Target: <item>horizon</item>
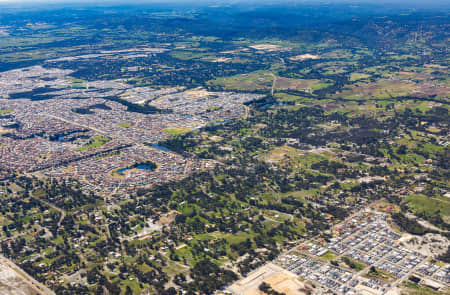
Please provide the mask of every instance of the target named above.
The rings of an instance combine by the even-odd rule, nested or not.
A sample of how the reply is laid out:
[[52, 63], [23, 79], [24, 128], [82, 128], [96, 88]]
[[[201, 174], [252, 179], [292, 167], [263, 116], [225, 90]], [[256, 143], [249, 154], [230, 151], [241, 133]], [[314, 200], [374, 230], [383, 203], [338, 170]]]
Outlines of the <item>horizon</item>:
[[168, 0], [164, 1], [160, 0], [136, 0], [132, 1], [120, 0], [101, 0], [93, 2], [88, 0], [0, 0], [0, 4], [37, 4], [35, 3], [44, 4], [64, 4], [73, 5], [80, 4], [92, 6], [102, 5], [106, 4], [111, 5], [118, 5], [125, 4], [129, 5], [156, 4], [194, 4], [217, 5], [225, 5], [227, 6], [241, 4], [259, 4], [260, 6], [271, 5], [276, 5], [305, 4], [305, 5], [316, 4], [377, 4], [381, 5], [386, 4], [418, 4], [429, 5], [430, 3], [437, 4], [449, 4], [449, 1], [433, 0], [429, 1], [419, 0], [412, 1], [406, 0], [386, 0], [382, 1], [370, 0], [292, 0], [271, 0], [267, 1], [249, 0], [236, 0], [232, 1], [212, 0]]

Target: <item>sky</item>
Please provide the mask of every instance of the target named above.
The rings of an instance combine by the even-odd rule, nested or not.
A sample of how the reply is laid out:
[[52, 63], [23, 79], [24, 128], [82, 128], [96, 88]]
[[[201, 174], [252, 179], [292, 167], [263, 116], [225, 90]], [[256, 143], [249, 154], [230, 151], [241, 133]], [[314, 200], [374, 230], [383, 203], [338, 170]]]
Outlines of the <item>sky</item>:
[[305, 3], [310, 4], [314, 3], [326, 5], [328, 3], [353, 3], [357, 4], [370, 3], [381, 5], [386, 4], [405, 4], [405, 7], [420, 7], [427, 8], [427, 6], [432, 6], [439, 7], [444, 10], [450, 7], [450, 0], [94, 0], [96, 1], [88, 0], [0, 0], [0, 5], [5, 6], [22, 6], [25, 4], [34, 8], [39, 8], [39, 4], [83, 4], [85, 3], [91, 6], [122, 4], [135, 4], [156, 3], [160, 4], [167, 3], [190, 3], [199, 4], [204, 3], [208, 5], [217, 4], [225, 4], [230, 5], [241, 3], [247, 3], [258, 4], [262, 6], [265, 4], [279, 4], [284, 2], [289, 4], [298, 3]]
[[[231, 2], [255, 2], [263, 4], [265, 2], [284, 2], [291, 3], [296, 0], [259, 0], [260, 1], [252, 0], [199, 0], [144, 0], [102, 0], [97, 0], [94, 2], [101, 3], [121, 3], [119, 2], [128, 3], [153, 3], [176, 2], [196, 2], [194, 3], [202, 2], [215, 3], [228, 4]], [[386, 2], [398, 3], [423, 2], [421, 3], [437, 2], [446, 3], [448, 0], [417, 0], [413, 1], [409, 0], [388, 0], [384, 1], [374, 0], [332, 0], [298, 0], [295, 2], [315, 2], [319, 3], [334, 2], [371, 2], [375, 3]], [[92, 3], [92, 0], [0, 0], [0, 3], [22, 3], [26, 2], [31, 3], [85, 3]]]

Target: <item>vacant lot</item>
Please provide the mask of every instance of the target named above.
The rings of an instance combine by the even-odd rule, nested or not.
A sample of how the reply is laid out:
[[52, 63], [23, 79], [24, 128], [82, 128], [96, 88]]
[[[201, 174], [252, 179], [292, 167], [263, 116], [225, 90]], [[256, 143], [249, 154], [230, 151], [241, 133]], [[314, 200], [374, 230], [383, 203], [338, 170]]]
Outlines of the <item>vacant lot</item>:
[[289, 58], [290, 60], [295, 61], [301, 61], [309, 59], [317, 59], [321, 58], [317, 55], [307, 54], [303, 54], [301, 55], [293, 56]]
[[277, 45], [269, 44], [257, 44], [259, 45], [254, 45], [248, 46], [251, 48], [256, 50], [271, 51], [277, 51], [283, 49], [283, 48]]
[[215, 80], [210, 81], [207, 83], [214, 85], [219, 85], [227, 89], [235, 89], [239, 90], [252, 91], [260, 89], [269, 89], [272, 85], [273, 80], [273, 76], [269, 72], [263, 71], [255, 71], [255, 72], [227, 77], [219, 78]]
[[280, 77], [277, 77], [275, 88], [278, 89], [285, 90], [289, 90], [287, 89], [309, 92], [326, 87], [331, 85], [331, 83], [327, 83], [327, 82], [316, 79], [296, 79]]
[[352, 85], [346, 86], [342, 92], [335, 93], [335, 97], [341, 97], [347, 99], [364, 99], [368, 98], [383, 99], [404, 96], [426, 97], [427, 96], [442, 95], [450, 93], [450, 88], [444, 85], [436, 84], [432, 82], [421, 82], [423, 81], [416, 82], [411, 80], [389, 79], [380, 79], [375, 82], [368, 83], [362, 82], [358, 82]]
[[209, 84], [219, 85], [227, 89], [233, 89], [245, 91], [252, 91], [260, 89], [264, 89], [268, 90], [272, 88], [274, 79], [276, 79], [275, 90], [294, 90], [310, 92], [331, 85], [328, 81], [324, 81], [316, 79], [300, 79], [281, 77], [276, 77], [271, 73], [267, 71], [255, 71], [255, 72], [227, 77], [219, 78], [215, 80], [209, 81]]
[[432, 216], [436, 214], [440, 214], [442, 218], [446, 217], [450, 217], [450, 200], [446, 200], [445, 197], [441, 198], [430, 198], [423, 195], [416, 194], [412, 194], [405, 198], [408, 203], [413, 209], [417, 213], [422, 213], [429, 216]]
[[264, 282], [270, 285], [275, 291], [289, 295], [300, 295], [307, 294], [299, 290], [304, 288], [304, 284], [297, 280], [296, 275], [287, 271], [276, 265], [270, 263], [261, 267], [246, 277], [240, 280], [229, 287], [228, 290], [234, 294], [255, 295], [260, 295], [265, 294], [259, 291], [259, 286]]

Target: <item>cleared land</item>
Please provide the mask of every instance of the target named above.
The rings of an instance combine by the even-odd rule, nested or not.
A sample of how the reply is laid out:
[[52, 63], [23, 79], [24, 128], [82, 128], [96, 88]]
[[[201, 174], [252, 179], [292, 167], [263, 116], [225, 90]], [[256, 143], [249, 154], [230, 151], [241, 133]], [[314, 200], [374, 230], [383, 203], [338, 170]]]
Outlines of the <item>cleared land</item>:
[[256, 50], [269, 51], [276, 51], [284, 49], [278, 45], [270, 44], [257, 44], [259, 45], [254, 45], [248, 46], [251, 48]]
[[[245, 91], [252, 91], [260, 89], [271, 89], [273, 84], [274, 77], [272, 73], [264, 71], [255, 71], [255, 72], [216, 79], [216, 80], [209, 81], [209, 84], [222, 86], [227, 89], [233, 89]], [[308, 91], [308, 92], [326, 87], [332, 84], [327, 81], [324, 81], [316, 79], [300, 79], [281, 77], [276, 77], [276, 81], [274, 86], [275, 90], [289, 90]]]
[[309, 59], [317, 59], [321, 58], [317, 55], [309, 54], [303, 54], [301, 55], [293, 56], [289, 58], [290, 60], [295, 61], [301, 61]]
[[0, 256], [0, 294], [5, 295], [55, 295], [52, 291], [47, 289], [47, 288], [32, 278], [10, 261], [2, 256]]
[[364, 99], [368, 98], [383, 99], [404, 96], [411, 96], [420, 97], [444, 95], [450, 91], [449, 87], [431, 82], [430, 81], [424, 82], [419, 81], [417, 82], [411, 80], [387, 79], [380, 79], [375, 82], [366, 83], [364, 82], [359, 82], [345, 87], [342, 91], [335, 94], [336, 97], [341, 97], [345, 99]]
[[238, 281], [229, 287], [228, 290], [234, 294], [257, 295], [264, 294], [259, 290], [259, 286], [264, 282], [270, 285], [276, 291], [289, 295], [300, 295], [307, 294], [299, 290], [304, 288], [304, 284], [297, 280], [295, 275], [272, 263], [268, 263], [268, 264], [256, 270], [246, 277]]

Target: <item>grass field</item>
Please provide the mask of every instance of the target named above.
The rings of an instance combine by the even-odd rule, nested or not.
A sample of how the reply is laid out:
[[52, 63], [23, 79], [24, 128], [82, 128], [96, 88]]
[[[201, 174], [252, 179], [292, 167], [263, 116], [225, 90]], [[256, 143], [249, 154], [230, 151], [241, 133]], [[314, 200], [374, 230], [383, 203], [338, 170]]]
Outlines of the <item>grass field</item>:
[[404, 294], [413, 295], [435, 295], [442, 294], [442, 292], [435, 291], [431, 289], [412, 282], [407, 280], [403, 282], [401, 286], [405, 288], [407, 293]]
[[308, 92], [324, 88], [333, 85], [327, 81], [323, 81], [316, 79], [295, 79], [291, 78], [277, 77], [277, 79], [275, 87], [277, 89], [287, 90], [288, 89], [300, 91], [306, 91]]
[[369, 77], [370, 77], [370, 75], [362, 73], [351, 73], [350, 78], [350, 80], [351, 82], [359, 80], [365, 79]]
[[181, 50], [173, 51], [170, 55], [175, 58], [182, 60], [201, 59], [205, 59], [211, 60], [215, 59], [215, 56], [210, 56], [212, 55], [206, 52], [200, 52], [196, 47], [196, 51], [189, 51]]
[[186, 133], [192, 130], [189, 128], [166, 128], [168, 129], [163, 129], [164, 132], [173, 135], [178, 135]]
[[117, 126], [124, 128], [132, 127], [131, 126], [131, 124], [129, 123], [121, 123]]
[[80, 152], [85, 151], [91, 150], [102, 146], [111, 140], [110, 138], [103, 136], [97, 136], [91, 138], [88, 144], [77, 149], [75, 150]]
[[3, 114], [8, 114], [14, 112], [14, 110], [12, 109], [0, 109], [0, 115]]
[[334, 252], [328, 251], [326, 253], [321, 256], [323, 258], [329, 261], [333, 260], [335, 257], [336, 256], [332, 253]]
[[[435, 87], [433, 83], [419, 80], [414, 77], [407, 77], [399, 76], [392, 79], [388, 78], [383, 78], [379, 79], [374, 82], [369, 82], [359, 81], [354, 84], [345, 86], [342, 91], [335, 94], [336, 98], [340, 97], [346, 99], [386, 99], [405, 96], [425, 97], [433, 95], [441, 95], [448, 92], [449, 90], [448, 86], [443, 85], [439, 87]], [[355, 79], [359, 77], [360, 74], [356, 74]]]
[[75, 89], [78, 89], [85, 88], [85, 85], [81, 83], [74, 83], [76, 84], [72, 84], [71, 87]]
[[251, 91], [259, 89], [269, 89], [272, 85], [273, 80], [273, 76], [269, 72], [265, 71], [257, 71], [246, 74], [241, 74], [228, 77], [222, 77], [215, 80], [208, 81], [208, 84], [213, 85], [219, 85], [228, 89], [235, 89], [242, 90]]
[[444, 199], [434, 198], [430, 198], [423, 195], [415, 194], [411, 194], [405, 198], [405, 199], [415, 212], [419, 213], [423, 213], [426, 215], [431, 216], [435, 214], [439, 211], [439, 213], [442, 217], [446, 216], [450, 216], [450, 202]]
[[366, 266], [366, 265], [353, 259], [347, 257], [343, 257], [342, 260], [347, 266], [357, 271], [359, 271], [365, 268]]
[[72, 83], [76, 83], [81, 84], [87, 82], [86, 80], [75, 78], [69, 78], [69, 79]]
[[275, 76], [269, 71], [257, 71], [249, 73], [227, 77], [223, 77], [207, 82], [211, 85], [219, 85], [227, 89], [234, 89], [246, 91], [250, 91], [266, 89], [267, 90], [271, 89], [273, 84], [274, 79], [276, 77], [275, 90], [293, 90], [310, 92], [332, 85], [328, 81], [324, 81], [316, 79], [302, 79], [281, 77]]
[[389, 273], [379, 269], [375, 269], [377, 270], [375, 272], [369, 271], [365, 276], [368, 278], [372, 278], [384, 281], [392, 281], [396, 279], [394, 276]]

